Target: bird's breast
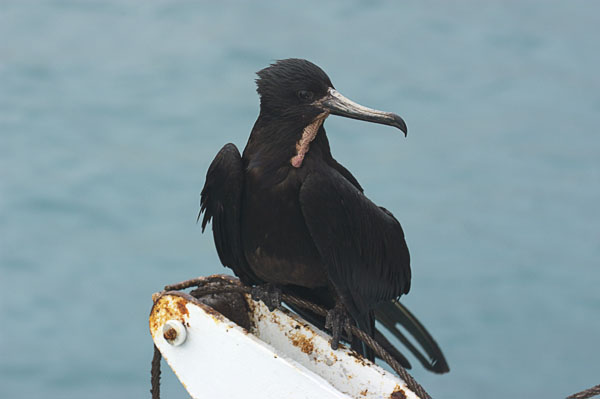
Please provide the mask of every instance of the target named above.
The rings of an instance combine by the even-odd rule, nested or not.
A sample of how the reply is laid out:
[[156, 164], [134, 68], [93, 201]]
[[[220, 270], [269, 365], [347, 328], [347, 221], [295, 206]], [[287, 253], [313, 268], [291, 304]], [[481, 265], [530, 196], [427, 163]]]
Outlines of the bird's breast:
[[299, 201], [299, 193], [302, 180], [297, 171], [291, 171], [286, 177], [275, 184], [264, 184], [270, 179], [263, 174], [249, 170], [246, 177], [242, 211], [242, 238], [245, 255], [250, 266], [256, 275], [264, 281], [281, 285], [291, 284], [312, 288], [327, 286], [327, 276], [316, 248], [305, 224]]

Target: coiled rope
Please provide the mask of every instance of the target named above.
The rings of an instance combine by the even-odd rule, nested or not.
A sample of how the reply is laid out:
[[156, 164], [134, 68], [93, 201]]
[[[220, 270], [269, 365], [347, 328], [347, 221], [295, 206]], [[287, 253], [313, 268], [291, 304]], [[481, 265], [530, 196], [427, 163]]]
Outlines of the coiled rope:
[[[405, 382], [408, 388], [422, 399], [432, 399], [431, 397], [419, 383], [377, 342], [365, 332], [355, 326], [349, 326], [352, 335], [363, 341], [369, 347], [374, 351], [376, 355], [387, 363]], [[174, 284], [165, 286], [164, 291], [179, 291], [194, 287], [198, 287], [190, 292], [190, 295], [197, 298], [208, 295], [215, 294], [231, 293], [250, 294], [253, 288], [249, 287], [218, 279], [220, 286], [216, 287], [207, 287], [206, 284], [216, 280], [215, 279], [205, 278], [197, 278]], [[161, 355], [155, 345], [152, 363], [151, 380], [151, 389], [152, 399], [160, 399], [160, 365]], [[328, 313], [326, 309], [307, 300], [286, 294], [282, 294], [282, 300], [287, 303], [309, 310], [314, 313], [325, 317]]]

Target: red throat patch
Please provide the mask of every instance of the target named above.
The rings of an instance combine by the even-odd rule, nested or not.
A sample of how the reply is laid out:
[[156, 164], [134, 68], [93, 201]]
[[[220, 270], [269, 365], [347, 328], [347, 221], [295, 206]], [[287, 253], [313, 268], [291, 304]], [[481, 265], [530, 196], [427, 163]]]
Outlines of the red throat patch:
[[327, 111], [323, 113], [319, 114], [313, 122], [304, 128], [302, 136], [300, 140], [296, 144], [296, 148], [297, 154], [291, 158], [291, 164], [296, 168], [302, 167], [302, 163], [306, 154], [309, 150], [310, 144], [315, 138], [317, 134], [320, 127], [329, 114]]

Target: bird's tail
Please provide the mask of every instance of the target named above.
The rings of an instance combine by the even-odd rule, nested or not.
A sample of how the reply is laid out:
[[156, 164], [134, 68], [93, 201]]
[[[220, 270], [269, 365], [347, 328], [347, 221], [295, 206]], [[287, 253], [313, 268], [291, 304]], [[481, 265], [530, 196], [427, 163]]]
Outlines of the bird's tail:
[[[368, 312], [366, 316], [359, 318], [355, 319], [357, 327], [369, 335], [369, 336], [374, 337], [375, 331], [375, 320], [373, 312]], [[369, 360], [374, 361], [375, 357], [375, 352], [368, 346], [363, 342], [354, 336], [351, 341], [351, 348], [356, 351], [360, 353]]]
[[[380, 304], [375, 310], [375, 318], [403, 344], [422, 364], [427, 369], [435, 373], [445, 373], [449, 371], [449, 366], [439, 346], [435, 340], [427, 330], [415, 316], [404, 306], [397, 299]], [[398, 328], [398, 323], [414, 338], [421, 348], [421, 350], [414, 345]], [[394, 348], [392, 344], [378, 331], [376, 331], [375, 339], [381, 344], [380, 340], [384, 340], [388, 343], [382, 346], [389, 351], [388, 347]], [[395, 357], [394, 352], [389, 352]]]

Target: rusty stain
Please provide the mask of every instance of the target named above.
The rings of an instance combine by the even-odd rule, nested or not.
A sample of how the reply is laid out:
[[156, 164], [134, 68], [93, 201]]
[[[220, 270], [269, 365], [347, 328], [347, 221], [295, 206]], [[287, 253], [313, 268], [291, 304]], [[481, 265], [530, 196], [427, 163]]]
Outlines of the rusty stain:
[[356, 363], [361, 365], [364, 366], [368, 366], [368, 365], [363, 357], [355, 351], [354, 350], [350, 350], [348, 353], [349, 356], [353, 357]]
[[177, 331], [173, 328], [169, 328], [165, 333], [164, 331], [163, 337], [168, 341], [174, 341], [177, 337]]
[[271, 319], [272, 322], [277, 324], [280, 325], [279, 317], [273, 312], [270, 313]]
[[390, 399], [406, 399], [407, 397], [403, 389], [398, 385], [397, 384], [394, 390], [390, 396]]
[[250, 313], [253, 314], [256, 312], [256, 303], [252, 298], [250, 294], [244, 294], [244, 297], [247, 303]]
[[188, 316], [189, 314], [188, 310], [184, 301], [176, 301], [175, 305], [176, 305], [178, 310], [181, 315]]
[[298, 347], [302, 352], [309, 355], [313, 353], [314, 349], [314, 345], [311, 339], [307, 337], [300, 333], [295, 333], [289, 337], [293, 345]]
[[249, 316], [253, 325], [251, 332], [255, 333], [258, 329], [257, 324], [263, 321], [266, 316], [265, 312], [261, 308], [262, 304], [259, 302], [253, 300], [250, 294], [245, 294], [245, 299], [249, 309]]
[[187, 301], [185, 298], [173, 295], [167, 295], [159, 298], [153, 307], [149, 321], [151, 331], [153, 336], [161, 330], [163, 325], [169, 320], [177, 320], [185, 324], [185, 316], [189, 315], [186, 305]]

